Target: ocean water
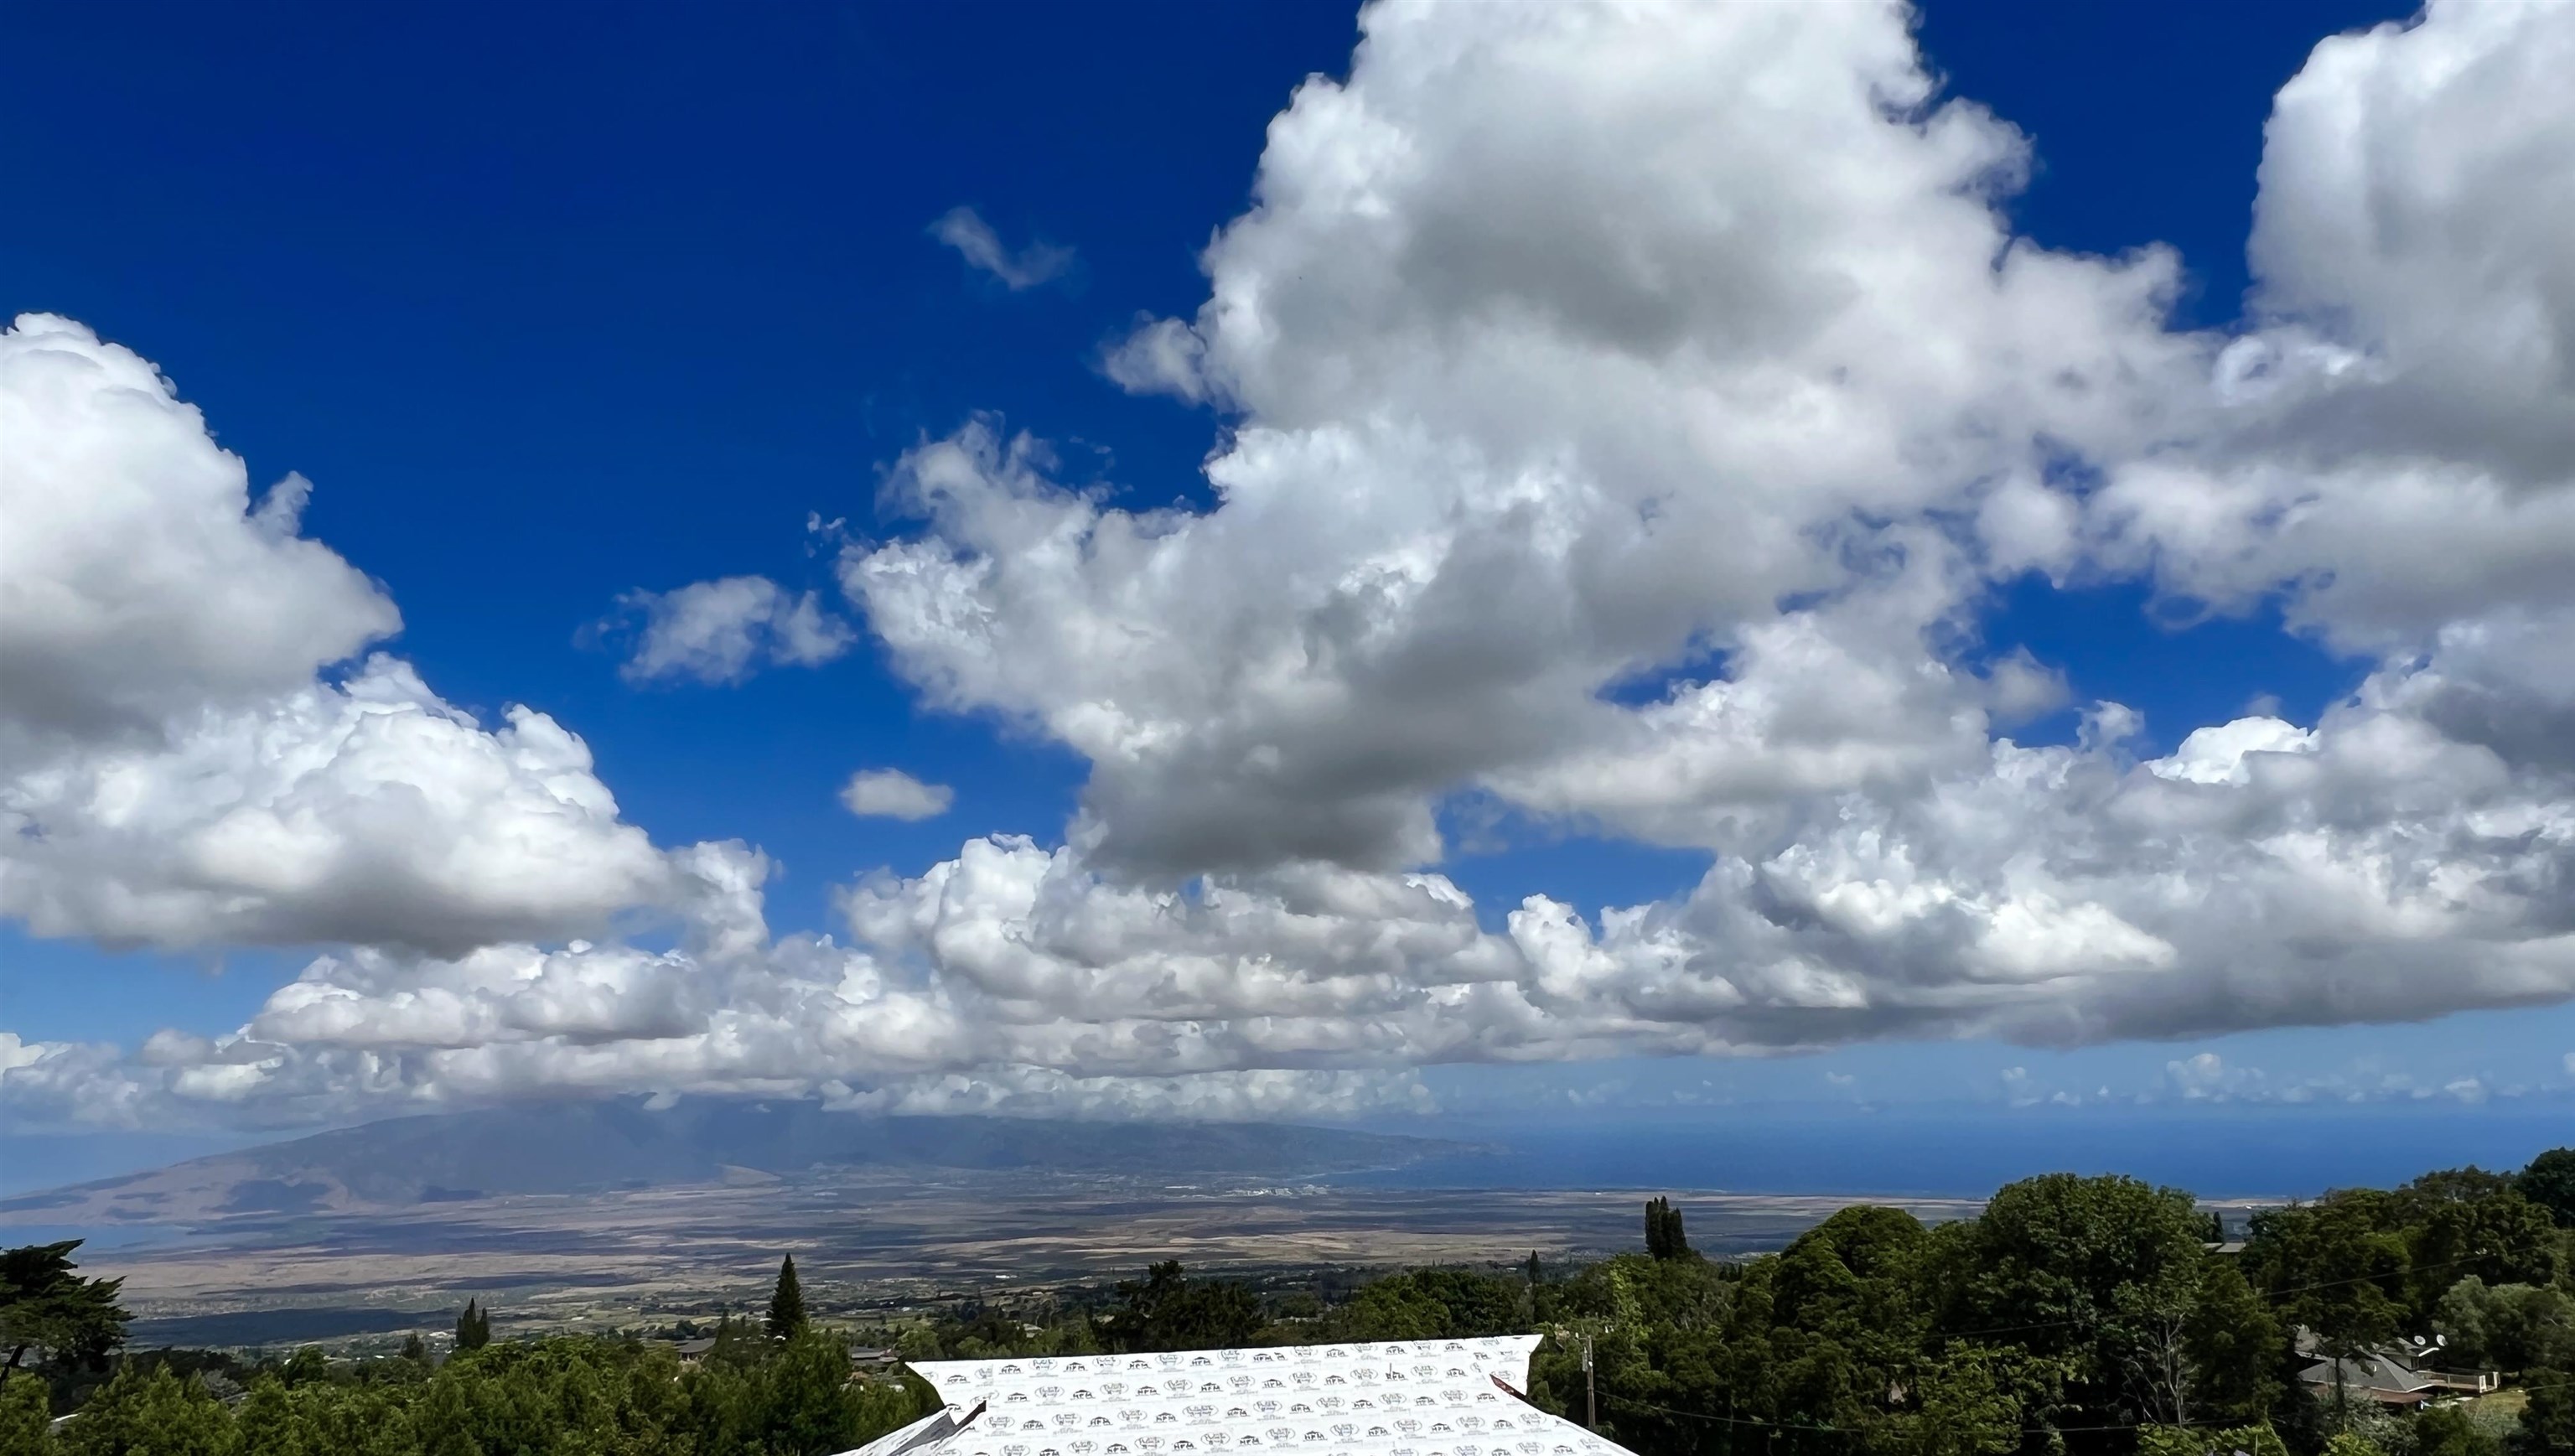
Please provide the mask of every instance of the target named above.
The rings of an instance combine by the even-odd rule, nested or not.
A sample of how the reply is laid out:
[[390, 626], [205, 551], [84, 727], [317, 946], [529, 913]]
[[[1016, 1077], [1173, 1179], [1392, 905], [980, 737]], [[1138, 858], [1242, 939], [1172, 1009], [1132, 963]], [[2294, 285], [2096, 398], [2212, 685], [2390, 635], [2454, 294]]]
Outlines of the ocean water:
[[2514, 1104], [2218, 1105], [2147, 1108], [1910, 1107], [1872, 1112], [1801, 1107], [1730, 1107], [1688, 1116], [1440, 1120], [1385, 1129], [1500, 1145], [1498, 1149], [1335, 1180], [1363, 1186], [1705, 1190], [1779, 1194], [1977, 1196], [2013, 1179], [2046, 1172], [2123, 1173], [2211, 1198], [2288, 1199], [2346, 1186], [2392, 1186], [2427, 1170], [2471, 1165], [2515, 1170], [2545, 1148], [2575, 1144], [2575, 1101], [2535, 1098]]

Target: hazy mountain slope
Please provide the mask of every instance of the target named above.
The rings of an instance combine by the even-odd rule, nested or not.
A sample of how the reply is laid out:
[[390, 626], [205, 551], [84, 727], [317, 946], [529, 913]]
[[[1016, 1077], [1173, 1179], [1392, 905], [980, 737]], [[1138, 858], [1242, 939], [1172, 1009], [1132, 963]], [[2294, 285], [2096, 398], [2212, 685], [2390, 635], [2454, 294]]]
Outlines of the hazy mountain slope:
[[1276, 1124], [1104, 1124], [980, 1117], [870, 1117], [824, 1111], [818, 1104], [687, 1099], [662, 1110], [632, 1098], [393, 1119], [182, 1162], [157, 1170], [0, 1200], [0, 1222], [63, 1224], [187, 1220], [212, 1216], [395, 1207], [473, 1197], [661, 1186], [761, 1175], [793, 1177], [840, 1168], [897, 1167], [1178, 1175], [1290, 1176], [1406, 1163], [1456, 1146], [1422, 1139]]

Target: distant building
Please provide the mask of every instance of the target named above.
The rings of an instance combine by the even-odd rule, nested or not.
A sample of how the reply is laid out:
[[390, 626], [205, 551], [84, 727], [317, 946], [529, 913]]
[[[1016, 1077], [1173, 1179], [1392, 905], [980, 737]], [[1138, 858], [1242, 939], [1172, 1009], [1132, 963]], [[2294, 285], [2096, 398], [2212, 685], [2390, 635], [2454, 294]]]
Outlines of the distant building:
[[1623, 1449], [1570, 1422], [1538, 1410], [1521, 1396], [1539, 1335], [1471, 1339], [913, 1363], [944, 1401], [943, 1410], [844, 1456], [1249, 1456], [1286, 1447], [1317, 1456], [1627, 1456]]
[[[891, 1374], [902, 1364], [896, 1349], [863, 1347], [850, 1350], [851, 1367], [854, 1378], [880, 1377]], [[712, 1336], [673, 1341], [671, 1346], [683, 1366], [695, 1366], [702, 1363], [718, 1342]]]
[[[2459, 1370], [2451, 1368], [2444, 1338], [2417, 1336], [2387, 1346], [2371, 1348], [2345, 1359], [2320, 1359], [2299, 1372], [2301, 1382], [2322, 1397], [2341, 1393], [2393, 1409], [2418, 1407], [2440, 1399], [2491, 1392], [2500, 1387], [2500, 1373], [2489, 1370]], [[2322, 1355], [2321, 1341], [2309, 1330], [2297, 1331], [2297, 1348], [2300, 1354]]]

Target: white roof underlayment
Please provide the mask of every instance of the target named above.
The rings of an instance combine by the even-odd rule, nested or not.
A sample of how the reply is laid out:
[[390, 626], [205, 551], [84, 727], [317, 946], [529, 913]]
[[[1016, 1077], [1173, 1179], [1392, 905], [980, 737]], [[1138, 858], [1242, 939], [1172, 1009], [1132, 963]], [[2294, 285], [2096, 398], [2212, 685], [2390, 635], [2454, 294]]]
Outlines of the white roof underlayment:
[[1624, 1449], [1520, 1400], [1538, 1335], [1471, 1339], [911, 1363], [936, 1388], [945, 1408], [848, 1456], [1626, 1456]]

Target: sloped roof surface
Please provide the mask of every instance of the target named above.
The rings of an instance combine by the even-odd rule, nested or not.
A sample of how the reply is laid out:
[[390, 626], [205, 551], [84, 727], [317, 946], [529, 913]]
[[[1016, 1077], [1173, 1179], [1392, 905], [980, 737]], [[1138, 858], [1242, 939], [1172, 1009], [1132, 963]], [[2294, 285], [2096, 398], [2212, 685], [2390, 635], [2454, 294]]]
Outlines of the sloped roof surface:
[[2350, 1361], [2320, 1361], [2302, 1370], [2300, 1379], [2306, 1383], [2330, 1385], [2335, 1382], [2338, 1365], [2342, 1382], [2355, 1389], [2410, 1393], [2432, 1388], [2442, 1383], [2437, 1375], [2416, 1371], [2382, 1353], [2370, 1352]]
[[935, 1386], [947, 1409], [865, 1449], [870, 1456], [1625, 1456], [1621, 1448], [1529, 1405], [1494, 1382], [1523, 1390], [1538, 1335], [1478, 1339], [917, 1363], [911, 1367]]

